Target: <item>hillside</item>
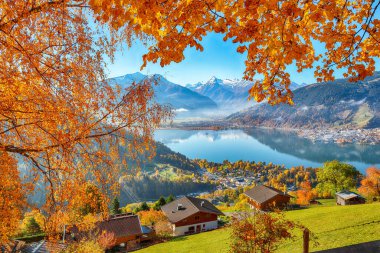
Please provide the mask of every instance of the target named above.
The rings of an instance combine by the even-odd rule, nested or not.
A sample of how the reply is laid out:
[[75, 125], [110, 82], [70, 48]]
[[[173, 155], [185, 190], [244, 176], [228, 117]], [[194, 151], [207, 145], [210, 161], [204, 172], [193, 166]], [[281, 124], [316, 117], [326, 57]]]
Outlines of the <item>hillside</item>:
[[351, 83], [346, 79], [340, 79], [333, 82], [319, 83], [306, 86], [298, 89], [294, 91], [294, 106], [284, 105], [285, 104], [273, 106], [264, 103], [250, 108], [246, 110], [230, 115], [227, 119], [230, 123], [247, 126], [264, 126], [268, 127], [303, 128], [335, 127], [362, 128], [375, 128], [380, 126], [380, 72], [376, 72], [375, 75], [357, 83]]
[[[297, 221], [308, 227], [318, 238], [319, 246], [315, 247], [311, 246], [311, 252], [326, 249], [340, 247], [380, 239], [380, 234], [377, 232], [380, 231], [380, 203], [349, 206], [336, 206], [332, 200], [322, 201], [323, 205], [302, 210], [290, 211], [285, 214], [291, 220]], [[176, 238], [169, 242], [155, 245], [135, 252], [139, 253], [207, 253], [211, 252], [220, 253], [227, 253], [229, 245], [229, 230], [225, 228], [204, 233]], [[286, 242], [275, 252], [285, 253], [294, 252], [302, 252], [302, 244], [301, 235], [297, 235], [297, 240]]]
[[160, 75], [151, 75], [147, 76], [138, 72], [133, 74], [129, 74], [122, 76], [109, 79], [110, 84], [117, 84], [124, 88], [128, 87], [134, 82], [139, 82], [145, 79], [149, 79], [158, 83], [154, 86], [155, 98], [158, 103], [162, 104], [171, 105], [174, 109], [189, 110], [196, 110], [209, 109], [216, 108], [216, 103], [209, 98], [180, 85], [171, 82], [166, 79]]

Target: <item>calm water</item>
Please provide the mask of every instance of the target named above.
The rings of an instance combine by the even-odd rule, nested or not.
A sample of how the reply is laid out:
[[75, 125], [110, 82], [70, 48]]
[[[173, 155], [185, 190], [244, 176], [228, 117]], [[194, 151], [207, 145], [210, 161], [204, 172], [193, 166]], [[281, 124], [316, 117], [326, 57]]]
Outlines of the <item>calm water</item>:
[[288, 167], [301, 165], [313, 167], [317, 167], [321, 166], [323, 162], [335, 159], [349, 163], [353, 165], [362, 172], [371, 165], [380, 166], [380, 145], [369, 145], [351, 144], [341, 145], [333, 143], [314, 143], [307, 139], [301, 138], [293, 133], [285, 131], [270, 129], [259, 129], [258, 128], [245, 130], [223, 130], [219, 131], [205, 130], [158, 130], [155, 135], [155, 139], [163, 143], [175, 151], [183, 154], [190, 158], [200, 158], [215, 162], [244, 160], [279, 164]]

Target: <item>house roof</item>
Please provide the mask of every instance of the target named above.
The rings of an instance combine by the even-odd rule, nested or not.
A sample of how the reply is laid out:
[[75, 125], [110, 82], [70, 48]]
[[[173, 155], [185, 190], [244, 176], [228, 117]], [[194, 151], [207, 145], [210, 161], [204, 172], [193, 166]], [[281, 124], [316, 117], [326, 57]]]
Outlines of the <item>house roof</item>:
[[362, 196], [356, 193], [349, 191], [346, 190], [338, 192], [337, 191], [336, 195], [346, 200], [358, 197], [360, 198], [364, 198]]
[[161, 207], [162, 210], [169, 220], [170, 222], [174, 223], [186, 218], [194, 214], [199, 212], [208, 213], [219, 215], [225, 215], [221, 211], [208, 201], [204, 199], [197, 198], [186, 196], [175, 200]]
[[291, 197], [291, 196], [279, 190], [272, 187], [261, 185], [259, 185], [245, 192], [244, 194], [253, 200], [260, 204], [264, 203], [268, 201], [278, 195], [281, 195]]
[[[135, 235], [142, 235], [143, 233], [140, 223], [139, 217], [136, 215], [124, 214], [114, 216], [110, 216], [109, 219], [98, 222], [95, 227], [95, 230], [100, 233], [104, 231], [110, 232], [114, 234], [116, 238], [125, 237]], [[69, 232], [77, 234], [74, 236], [79, 238], [85, 235], [87, 232], [80, 232], [76, 226], [72, 227]]]
[[45, 241], [47, 240], [40, 240], [42, 241], [32, 243], [25, 246], [21, 251], [23, 253], [47, 253], [60, 252], [67, 248], [67, 244], [62, 244], [64, 243]]

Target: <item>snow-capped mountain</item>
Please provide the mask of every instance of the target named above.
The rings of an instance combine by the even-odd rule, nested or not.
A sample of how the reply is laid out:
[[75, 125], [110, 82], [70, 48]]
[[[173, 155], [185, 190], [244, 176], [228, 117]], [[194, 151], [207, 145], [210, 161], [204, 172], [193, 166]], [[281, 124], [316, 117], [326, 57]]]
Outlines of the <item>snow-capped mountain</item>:
[[[252, 86], [254, 82], [244, 80], [234, 79], [221, 79], [213, 77], [206, 82], [201, 82], [194, 84], [190, 84], [186, 85], [186, 87], [203, 95], [209, 97], [217, 103], [221, 107], [230, 107], [232, 106], [242, 108], [250, 107], [256, 103], [252, 101], [248, 101], [249, 90]], [[296, 83], [292, 82], [290, 86], [290, 90], [294, 90], [304, 86], [305, 84], [300, 85]]]
[[154, 85], [155, 98], [158, 103], [170, 105], [179, 112], [184, 111], [193, 110], [208, 109], [212, 109], [217, 107], [216, 103], [209, 98], [180, 85], [171, 82], [166, 79], [162, 76], [157, 74], [153, 75], [145, 75], [138, 72], [135, 73], [109, 79], [110, 84], [117, 84], [124, 88], [128, 87], [130, 85], [134, 82], [139, 82], [145, 79], [151, 79], [157, 82], [157, 85]]
[[213, 77], [206, 82], [202, 83], [191, 84], [185, 85], [190, 89], [197, 92], [202, 95], [210, 97], [213, 100], [220, 106], [235, 104], [244, 105], [244, 104], [249, 105], [248, 98], [248, 92], [251, 86], [252, 86], [252, 82], [239, 80], [235, 79], [234, 80], [228, 79], [223, 80], [215, 77]]

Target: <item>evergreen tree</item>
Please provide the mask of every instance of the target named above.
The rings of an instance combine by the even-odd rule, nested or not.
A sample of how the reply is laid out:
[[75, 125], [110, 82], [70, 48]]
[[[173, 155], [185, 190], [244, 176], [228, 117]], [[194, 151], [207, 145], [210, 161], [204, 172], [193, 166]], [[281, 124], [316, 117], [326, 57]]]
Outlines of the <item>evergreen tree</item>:
[[167, 197], [166, 202], [167, 203], [169, 203], [175, 200], [174, 196], [171, 194]]
[[145, 202], [141, 203], [141, 205], [137, 208], [137, 212], [142, 211], [149, 211], [150, 209], [150, 208], [146, 202]]
[[111, 212], [111, 214], [119, 214], [121, 213], [120, 204], [117, 197], [115, 197], [112, 203]]
[[162, 206], [166, 204], [166, 201], [164, 197], [162, 196], [158, 199], [159, 200], [155, 202], [153, 209], [158, 211], [160, 210]]
[[34, 217], [31, 217], [28, 221], [26, 225], [26, 232], [31, 235], [37, 234], [42, 232], [42, 231], [39, 224], [37, 222]]

